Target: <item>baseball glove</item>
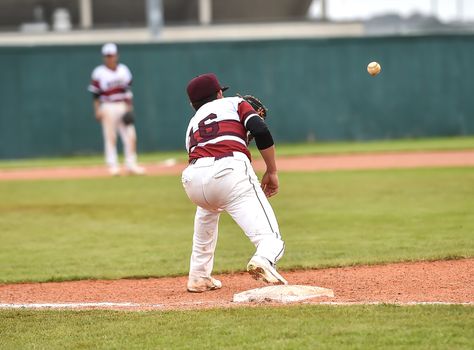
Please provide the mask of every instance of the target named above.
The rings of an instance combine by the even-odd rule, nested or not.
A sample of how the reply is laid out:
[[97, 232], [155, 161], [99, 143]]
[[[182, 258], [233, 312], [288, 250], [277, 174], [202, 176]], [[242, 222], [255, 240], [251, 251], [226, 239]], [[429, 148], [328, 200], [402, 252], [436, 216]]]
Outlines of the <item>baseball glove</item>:
[[238, 94], [236, 95], [242, 98], [249, 103], [252, 107], [263, 120], [265, 120], [267, 116], [267, 109], [259, 99], [254, 96], [250, 95], [244, 95], [242, 96]]
[[[238, 94], [236, 95], [240, 97], [250, 104], [254, 110], [255, 110], [262, 120], [265, 120], [267, 116], [267, 109], [259, 99], [254, 96], [250, 95], [244, 95], [242, 96]], [[254, 137], [253, 136], [250, 132], [247, 132], [247, 144], [248, 144], [252, 141]]]
[[134, 124], [135, 116], [134, 118], [134, 113], [132, 111], [128, 111], [122, 115], [122, 120], [125, 125], [129, 125]]

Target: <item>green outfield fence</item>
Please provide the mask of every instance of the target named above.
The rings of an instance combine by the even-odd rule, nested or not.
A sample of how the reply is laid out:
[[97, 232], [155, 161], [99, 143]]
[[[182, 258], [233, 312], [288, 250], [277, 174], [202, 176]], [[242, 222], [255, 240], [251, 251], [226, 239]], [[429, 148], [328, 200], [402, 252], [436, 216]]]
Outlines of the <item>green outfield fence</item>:
[[[269, 123], [277, 142], [313, 140], [359, 140], [461, 135], [472, 135], [474, 131], [474, 36], [468, 35], [279, 40], [189, 43], [124, 44], [119, 46], [122, 61], [130, 67], [134, 75], [134, 88], [140, 151], [179, 149], [183, 147], [185, 128], [192, 113], [185, 92], [186, 83], [197, 74], [211, 71], [217, 73], [222, 83], [231, 87], [227, 94], [251, 93], [260, 97], [270, 110]], [[0, 47], [1, 80], [0, 91], [0, 158], [11, 158], [98, 153], [102, 150], [101, 130], [93, 118], [91, 96], [86, 90], [92, 69], [101, 62], [100, 45], [68, 46]], [[365, 65], [374, 60], [381, 62], [383, 72], [377, 77], [368, 76]]]

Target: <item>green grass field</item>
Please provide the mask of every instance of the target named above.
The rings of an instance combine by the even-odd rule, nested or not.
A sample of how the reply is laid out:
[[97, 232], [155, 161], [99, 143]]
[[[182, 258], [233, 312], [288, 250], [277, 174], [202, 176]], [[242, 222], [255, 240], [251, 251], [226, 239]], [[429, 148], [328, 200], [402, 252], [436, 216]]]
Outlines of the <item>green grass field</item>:
[[460, 306], [424, 306], [402, 307], [381, 305], [344, 307], [322, 306], [305, 306], [272, 308], [222, 309], [188, 312], [132, 312], [92, 311], [16, 311], [0, 312], [0, 348], [5, 349], [178, 349], [427, 349], [471, 349], [474, 335], [474, 320], [472, 307]]
[[[474, 309], [470, 306], [430, 306], [400, 307], [384, 305], [373, 306], [312, 306], [160, 312], [68, 311], [0, 311], [0, 349], [110, 348], [165, 349], [382, 349], [471, 349], [474, 342]], [[187, 273], [191, 245], [194, 208], [185, 195], [178, 176], [68, 180], [52, 180], [0, 182], [0, 282], [38, 281], [149, 276], [183, 275]], [[474, 257], [474, 168], [469, 168], [421, 169], [280, 173], [281, 191], [272, 201], [287, 248], [279, 268], [341, 266], [410, 260]], [[216, 271], [242, 271], [253, 252], [253, 246], [228, 216], [223, 215], [215, 264]], [[287, 155], [294, 154], [299, 146], [287, 149]], [[429, 149], [449, 148], [442, 140], [440, 145]], [[386, 144], [385, 150], [401, 147]]]
[[[192, 235], [194, 208], [185, 195], [178, 176], [138, 177], [51, 181], [0, 182], [0, 238], [3, 246], [0, 261], [2, 282], [37, 281], [148, 276], [182, 275], [187, 273]], [[409, 260], [433, 259], [474, 256], [474, 171], [469, 168], [448, 169], [425, 169], [302, 173], [281, 173], [281, 193], [272, 200], [287, 247], [287, 252], [280, 264], [281, 268], [334, 266]], [[215, 265], [217, 272], [243, 270], [254, 248], [236, 224], [224, 213], [221, 225]]]

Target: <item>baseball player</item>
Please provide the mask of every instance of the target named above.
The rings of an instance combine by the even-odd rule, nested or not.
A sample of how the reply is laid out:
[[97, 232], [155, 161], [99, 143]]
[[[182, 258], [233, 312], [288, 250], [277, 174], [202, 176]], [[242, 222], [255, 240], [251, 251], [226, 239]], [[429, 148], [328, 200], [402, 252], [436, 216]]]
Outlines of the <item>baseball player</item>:
[[[222, 87], [213, 73], [207, 73], [192, 79], [187, 86], [187, 93], [192, 106], [197, 111], [189, 123], [186, 133], [186, 148], [189, 155], [189, 164], [182, 174], [182, 183], [188, 196], [197, 206], [194, 224], [193, 244], [187, 290], [191, 292], [201, 292], [222, 288], [221, 282], [211, 276], [218, 233], [218, 222], [221, 211], [228, 212], [256, 247], [256, 252], [247, 264], [247, 271], [255, 278], [273, 284], [287, 284], [286, 280], [277, 272], [275, 265], [283, 255], [284, 247], [276, 218], [267, 198], [277, 194], [279, 185], [275, 157], [275, 149], [272, 136], [263, 120], [246, 100], [240, 96], [224, 98], [223, 93], [228, 87]], [[251, 164], [251, 155], [248, 149], [247, 131], [253, 136], [267, 167], [260, 184]]]
[[132, 174], [145, 174], [145, 169], [137, 164], [136, 141], [136, 131], [133, 122], [133, 106], [132, 101], [133, 95], [131, 91], [132, 75], [128, 67], [118, 61], [119, 58], [116, 44], [112, 43], [108, 43], [102, 46], [102, 53], [104, 64], [95, 68], [92, 74], [92, 80], [88, 90], [93, 93], [95, 117], [102, 125], [104, 142], [105, 158], [110, 174], [115, 176], [120, 174], [120, 170], [117, 152], [117, 132], [120, 136], [124, 147], [125, 163], [126, 170]]

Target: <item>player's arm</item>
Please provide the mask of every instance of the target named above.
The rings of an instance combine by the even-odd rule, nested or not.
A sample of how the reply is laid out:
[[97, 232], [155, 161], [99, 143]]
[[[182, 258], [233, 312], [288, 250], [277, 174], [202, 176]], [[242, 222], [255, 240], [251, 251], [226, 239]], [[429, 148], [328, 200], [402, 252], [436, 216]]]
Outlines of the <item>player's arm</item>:
[[97, 77], [96, 76], [96, 71], [94, 71], [92, 76], [92, 80], [88, 88], [88, 90], [92, 93], [93, 101], [93, 107], [95, 115], [96, 120], [101, 120], [102, 116], [100, 110], [100, 99], [101, 91], [99, 81]]
[[270, 197], [277, 194], [279, 187], [279, 183], [276, 165], [275, 156], [275, 146], [273, 145], [268, 148], [263, 150], [259, 150], [266, 164], [267, 169], [261, 180], [261, 185], [264, 192], [267, 197]]
[[101, 120], [102, 118], [102, 116], [100, 108], [100, 102], [99, 95], [97, 94], [93, 94], [93, 105], [95, 116], [95, 117], [97, 120]]
[[278, 193], [279, 183], [277, 172], [277, 169], [275, 157], [275, 148], [273, 138], [265, 122], [258, 116], [253, 116], [247, 121], [246, 126], [255, 139], [256, 145], [266, 165], [266, 171], [262, 178], [261, 183], [262, 188], [266, 196], [270, 197]]
[[127, 95], [127, 97], [125, 101], [127, 105], [128, 109], [128, 111], [133, 111], [133, 95], [131, 87], [132, 89], [133, 76], [130, 70], [127, 66], [124, 65], [127, 77], [127, 82], [125, 88], [124, 88]]

